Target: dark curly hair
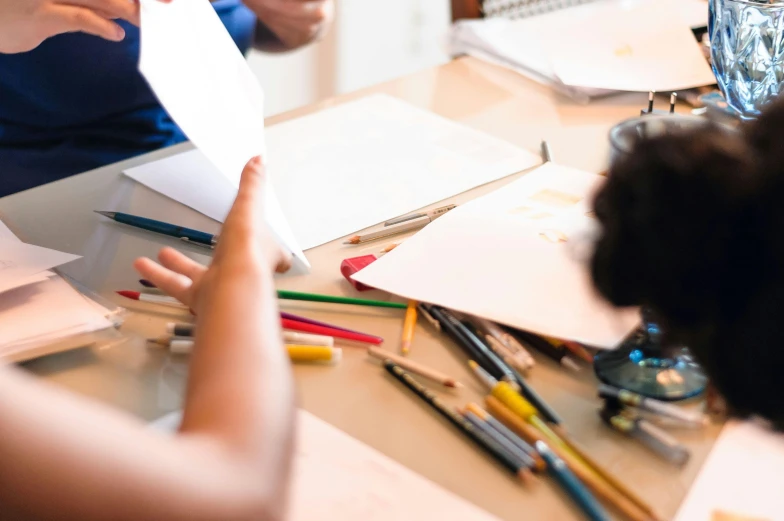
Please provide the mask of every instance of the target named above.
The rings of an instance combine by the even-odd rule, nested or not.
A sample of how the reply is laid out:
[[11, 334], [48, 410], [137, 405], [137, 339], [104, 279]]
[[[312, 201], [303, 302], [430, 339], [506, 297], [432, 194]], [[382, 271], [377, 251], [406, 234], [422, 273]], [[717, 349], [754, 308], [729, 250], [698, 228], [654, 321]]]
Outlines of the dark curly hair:
[[594, 211], [601, 225], [591, 261], [592, 280], [601, 294], [615, 306], [648, 306], [664, 327], [667, 343], [688, 345], [736, 416], [760, 415], [780, 429], [784, 429], [784, 346], [778, 343], [784, 341], [784, 236], [784, 187], [784, 101], [772, 105], [758, 120], [734, 132], [706, 123], [704, 128], [637, 140], [631, 153], [620, 157], [611, 167], [607, 181], [594, 199]]

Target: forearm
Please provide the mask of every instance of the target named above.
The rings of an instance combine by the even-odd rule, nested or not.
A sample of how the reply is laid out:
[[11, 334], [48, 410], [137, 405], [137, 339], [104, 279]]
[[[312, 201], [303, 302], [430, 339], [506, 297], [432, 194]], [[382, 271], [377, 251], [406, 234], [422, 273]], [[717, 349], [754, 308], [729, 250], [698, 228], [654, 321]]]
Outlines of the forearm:
[[292, 445], [295, 416], [293, 388], [289, 359], [282, 345], [279, 316], [271, 273], [261, 268], [248, 268], [244, 266], [237, 269], [237, 276], [226, 276], [213, 292], [205, 296], [205, 303], [200, 310], [199, 325], [194, 352], [191, 361], [182, 432], [204, 434], [222, 441], [230, 452], [252, 465], [267, 498], [285, 499], [285, 485], [288, 481], [292, 455]]

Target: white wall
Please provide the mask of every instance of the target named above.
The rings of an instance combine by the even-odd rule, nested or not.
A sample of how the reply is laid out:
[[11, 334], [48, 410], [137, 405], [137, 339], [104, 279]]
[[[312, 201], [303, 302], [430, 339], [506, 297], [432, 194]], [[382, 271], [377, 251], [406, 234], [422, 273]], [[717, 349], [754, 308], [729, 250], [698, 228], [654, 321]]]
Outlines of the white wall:
[[274, 54], [251, 53], [249, 60], [252, 68], [261, 79], [267, 98], [266, 113], [271, 115], [295, 108], [335, 94], [351, 91], [445, 62], [448, 58], [442, 49], [442, 40], [450, 22], [450, 0], [337, 0], [336, 22], [329, 37], [323, 42], [292, 53]]

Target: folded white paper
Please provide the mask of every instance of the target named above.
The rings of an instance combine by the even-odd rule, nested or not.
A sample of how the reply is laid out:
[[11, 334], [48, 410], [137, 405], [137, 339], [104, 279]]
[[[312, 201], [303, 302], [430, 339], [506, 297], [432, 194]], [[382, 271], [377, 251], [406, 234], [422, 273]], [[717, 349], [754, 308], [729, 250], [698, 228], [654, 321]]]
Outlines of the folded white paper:
[[[264, 97], [261, 87], [208, 0], [175, 0], [167, 4], [154, 0], [141, 0], [141, 43], [139, 69], [170, 116], [217, 169], [210, 174], [218, 178], [206, 184], [185, 186], [183, 190], [211, 190], [213, 185], [228, 184], [235, 194], [244, 165], [253, 157], [265, 154], [263, 105]], [[304, 267], [310, 266], [283, 215], [272, 187], [268, 186], [265, 193], [265, 215], [273, 233]]]
[[549, 163], [498, 190], [451, 211], [354, 276], [358, 282], [408, 298], [432, 303], [540, 334], [577, 341], [600, 348], [614, 348], [639, 322], [637, 309], [616, 310], [598, 296], [592, 286], [588, 265], [595, 223], [588, 214], [590, 196], [604, 181], [603, 177]]

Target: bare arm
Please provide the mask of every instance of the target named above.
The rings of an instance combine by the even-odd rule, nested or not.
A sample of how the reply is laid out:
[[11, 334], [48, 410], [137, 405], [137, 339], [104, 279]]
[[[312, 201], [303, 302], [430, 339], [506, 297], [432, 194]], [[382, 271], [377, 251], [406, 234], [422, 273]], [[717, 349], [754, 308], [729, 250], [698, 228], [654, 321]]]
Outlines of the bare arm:
[[169, 249], [160, 255], [165, 268], [146, 260], [137, 261], [137, 269], [198, 310], [199, 327], [192, 359], [182, 428], [175, 438], [153, 431], [131, 417], [38, 382], [10, 368], [0, 369], [0, 511], [10, 519], [117, 520], [282, 520], [292, 456], [294, 413], [290, 365], [281, 344], [272, 273], [283, 256], [271, 240], [259, 241], [262, 180], [258, 162], [245, 170], [240, 194], [226, 223], [212, 266], [207, 271]]

